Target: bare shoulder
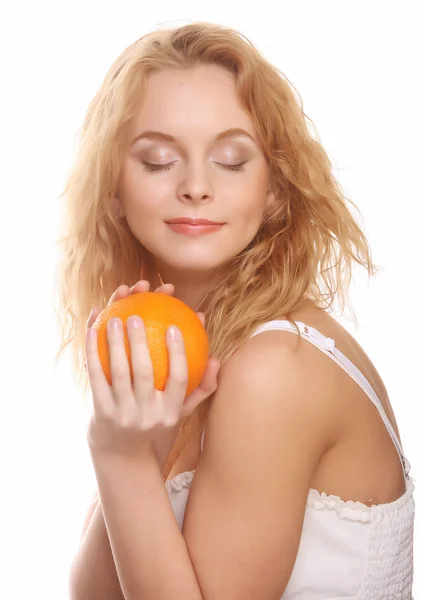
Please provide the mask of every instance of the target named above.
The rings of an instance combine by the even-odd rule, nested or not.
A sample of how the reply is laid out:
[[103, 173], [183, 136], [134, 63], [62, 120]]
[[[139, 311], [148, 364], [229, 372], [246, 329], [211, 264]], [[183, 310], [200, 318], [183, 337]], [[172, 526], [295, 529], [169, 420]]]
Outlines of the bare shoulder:
[[[295, 320], [303, 322], [319, 331], [321, 334], [334, 340], [336, 348], [356, 367], [369, 383], [377, 395], [389, 419], [395, 428], [396, 434], [400, 437], [394, 413], [392, 408], [387, 389], [381, 376], [372, 360], [358, 341], [355, 336], [345, 329], [340, 322], [323, 309], [315, 308], [311, 306], [294, 312], [292, 316]], [[338, 373], [338, 377], [341, 378], [346, 385], [354, 386], [348, 374], [342, 372], [339, 367], [335, 367]], [[377, 415], [374, 420], [378, 420]], [[362, 404], [367, 405], [366, 401]]]
[[[278, 330], [268, 330], [248, 339], [220, 368], [217, 391], [214, 395], [207, 418], [207, 438], [216, 442], [205, 443], [203, 457], [206, 461], [209, 452], [219, 447], [218, 435], [237, 436], [254, 435], [257, 427], [261, 431], [271, 427], [283, 431], [287, 422], [298, 440], [302, 434], [308, 448], [312, 448], [310, 456], [319, 457], [336, 442], [340, 409], [333, 388], [335, 379], [338, 374], [338, 366], [312, 345], [288, 331]], [[257, 466], [269, 458], [265, 454], [265, 446], [261, 444], [264, 454], [256, 453]], [[287, 438], [284, 434], [284, 445]]]
[[375, 368], [370, 359], [358, 342], [356, 338], [335, 318], [323, 309], [318, 308], [311, 305], [305, 305], [304, 307], [293, 312], [291, 316], [294, 320], [299, 321], [315, 329], [321, 334], [334, 340], [336, 347], [360, 369], [366, 373], [373, 379], [373, 375], [378, 375]]
[[[270, 377], [282, 379], [277, 384], [288, 386], [289, 392], [298, 389], [304, 398], [311, 394], [313, 405], [317, 407], [317, 396], [328, 399], [327, 392], [332, 391], [333, 373], [339, 373], [338, 365], [319, 350], [302, 337], [293, 332], [284, 330], [271, 329], [262, 332], [247, 339], [222, 367], [220, 371], [222, 377], [239, 381], [239, 374], [247, 369], [252, 373], [260, 373], [262, 377]], [[311, 306], [292, 312], [289, 316], [291, 321], [300, 322], [314, 328], [327, 337], [346, 339], [349, 334], [336, 320], [323, 310]], [[287, 320], [287, 315], [280, 315], [273, 320]]]

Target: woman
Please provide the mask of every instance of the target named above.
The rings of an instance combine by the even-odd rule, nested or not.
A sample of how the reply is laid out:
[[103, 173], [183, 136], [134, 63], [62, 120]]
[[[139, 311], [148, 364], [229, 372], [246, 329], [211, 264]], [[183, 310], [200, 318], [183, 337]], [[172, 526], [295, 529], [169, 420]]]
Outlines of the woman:
[[[320, 142], [309, 134], [306, 117], [286, 78], [244, 37], [228, 28], [200, 22], [176, 29], [151, 32], [133, 44], [115, 61], [88, 109], [77, 159], [64, 192], [67, 197], [59, 291], [64, 347], [71, 341], [77, 374], [84, 374], [83, 355], [94, 406], [87, 437], [99, 490], [87, 515], [81, 544], [71, 569], [70, 586], [72, 599], [269, 599], [411, 598], [413, 567], [413, 484], [386, 389], [373, 364], [353, 337], [328, 312], [336, 300], [344, 310], [353, 265], [358, 262], [372, 275], [376, 272], [365, 235], [353, 216]], [[183, 407], [186, 368], [182, 340], [167, 339], [173, 365], [165, 406], [179, 408], [163, 415], [146, 401], [151, 395], [151, 368], [141, 322], [129, 332], [139, 376], [131, 387], [119, 329], [108, 332], [116, 383], [108, 387], [100, 367], [91, 325], [106, 303], [149, 288], [174, 295], [198, 312], [208, 331], [212, 358], [200, 387]], [[211, 229], [176, 227], [168, 222], [179, 218], [206, 219], [219, 224]]]

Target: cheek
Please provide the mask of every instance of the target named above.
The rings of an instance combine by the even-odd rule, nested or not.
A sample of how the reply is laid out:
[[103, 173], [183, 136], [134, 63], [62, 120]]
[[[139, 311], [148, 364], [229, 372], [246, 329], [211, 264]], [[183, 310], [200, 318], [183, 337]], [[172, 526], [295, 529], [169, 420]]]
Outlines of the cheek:
[[251, 211], [257, 210], [258, 211], [262, 210], [265, 203], [268, 187], [269, 180], [267, 171], [260, 165], [253, 169], [244, 179], [242, 183], [244, 192], [242, 192]]
[[133, 177], [127, 185], [123, 189], [123, 196], [126, 210], [128, 214], [142, 214], [155, 215], [160, 214], [161, 210], [165, 203], [165, 198], [168, 197], [168, 185], [162, 183], [158, 181], [151, 181], [150, 177], [146, 177], [140, 174], [136, 177]]
[[253, 223], [253, 227], [256, 222], [261, 220], [266, 204], [266, 187], [262, 185], [254, 179], [252, 180], [244, 187], [243, 192], [238, 195], [239, 201], [237, 205], [237, 217], [245, 221]]
[[259, 186], [252, 184], [244, 193], [238, 196], [238, 200], [229, 217], [233, 230], [237, 231], [236, 237], [241, 237], [243, 241], [247, 244], [252, 240], [258, 231], [263, 219], [266, 203], [266, 190]]

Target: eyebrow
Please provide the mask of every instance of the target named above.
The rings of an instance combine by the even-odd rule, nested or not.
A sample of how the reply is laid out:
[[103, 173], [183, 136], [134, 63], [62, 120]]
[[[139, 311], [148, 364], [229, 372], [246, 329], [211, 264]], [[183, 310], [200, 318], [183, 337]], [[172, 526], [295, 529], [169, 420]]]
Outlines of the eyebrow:
[[[140, 140], [146, 138], [151, 139], [162, 140], [174, 143], [179, 143], [178, 138], [172, 136], [158, 131], [150, 130], [142, 133], [135, 138], [131, 145], [133, 145]], [[239, 128], [232, 128], [219, 133], [215, 138], [214, 143], [222, 139], [241, 136], [245, 136], [252, 140], [256, 144], [256, 140], [246, 130]]]

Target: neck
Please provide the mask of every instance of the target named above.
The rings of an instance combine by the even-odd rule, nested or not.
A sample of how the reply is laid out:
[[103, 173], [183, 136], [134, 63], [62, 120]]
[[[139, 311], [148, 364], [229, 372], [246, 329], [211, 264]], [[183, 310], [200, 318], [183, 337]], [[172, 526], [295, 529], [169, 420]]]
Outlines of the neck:
[[[173, 270], [168, 269], [164, 266], [159, 266], [157, 270], [161, 277], [164, 283], [170, 283], [174, 285], [175, 289], [174, 296], [182, 301], [191, 308], [196, 311], [200, 310], [199, 306], [201, 301], [212, 285], [212, 276], [209, 274], [190, 274], [185, 272], [181, 273]], [[154, 288], [152, 284], [150, 289], [154, 289], [161, 284], [160, 279], [157, 275], [157, 285]]]

